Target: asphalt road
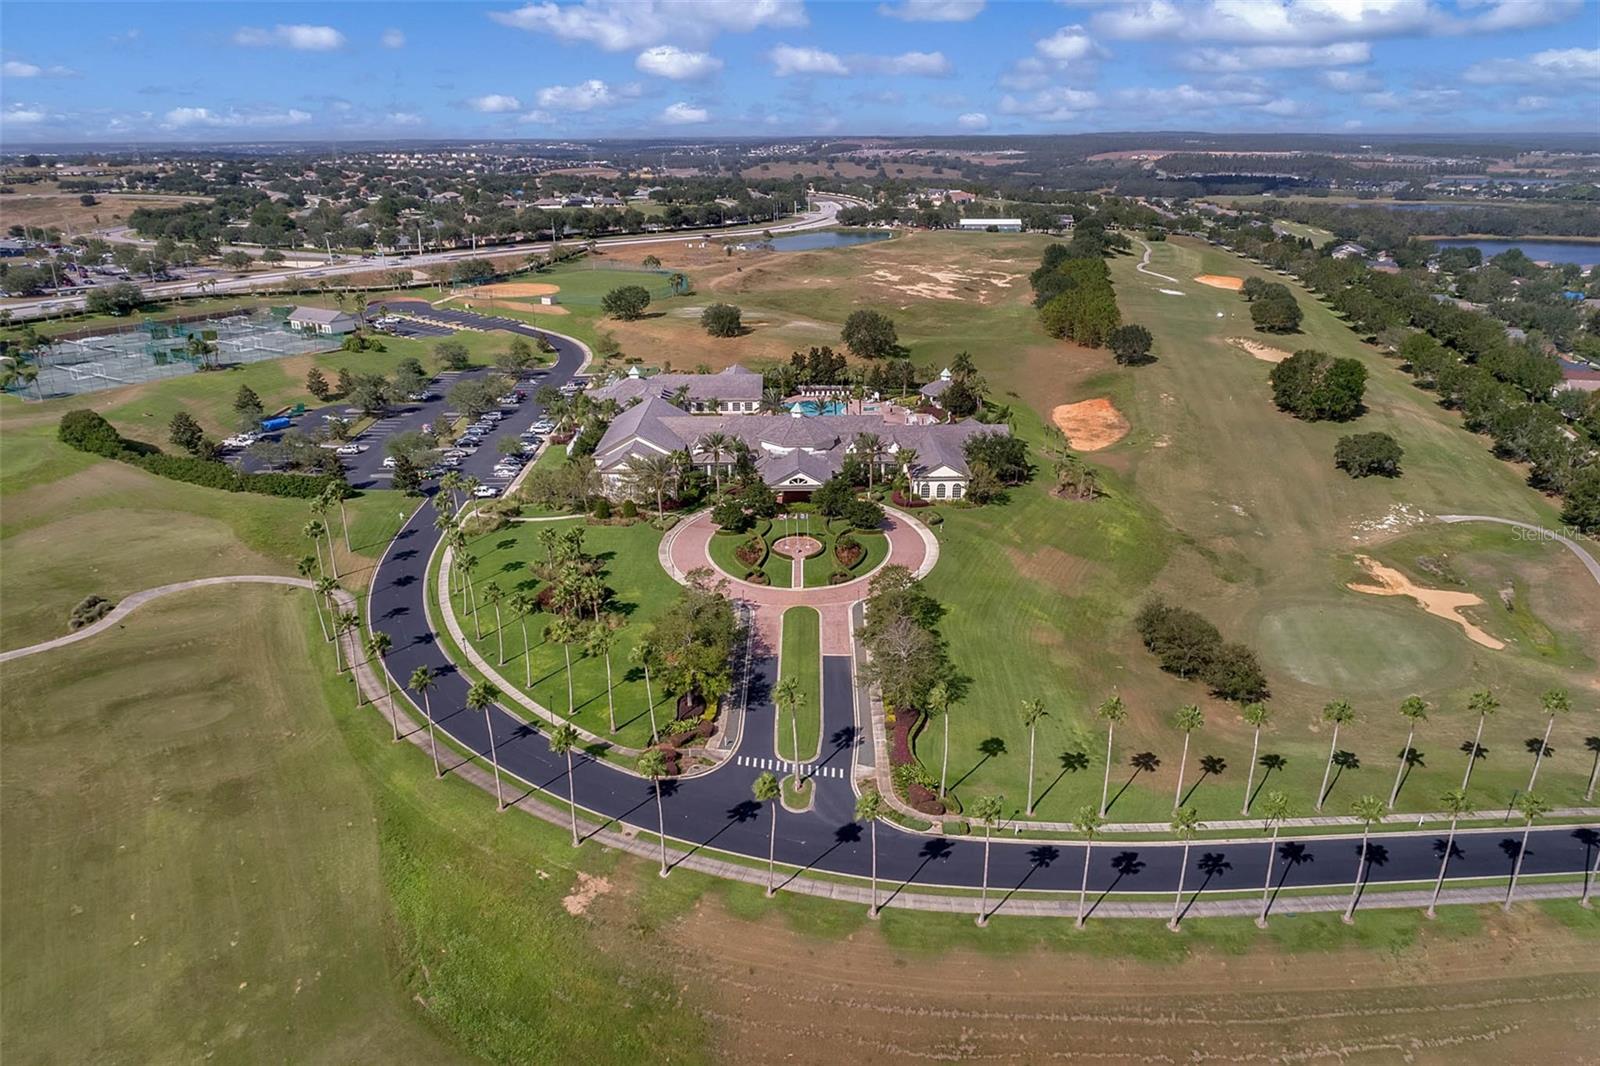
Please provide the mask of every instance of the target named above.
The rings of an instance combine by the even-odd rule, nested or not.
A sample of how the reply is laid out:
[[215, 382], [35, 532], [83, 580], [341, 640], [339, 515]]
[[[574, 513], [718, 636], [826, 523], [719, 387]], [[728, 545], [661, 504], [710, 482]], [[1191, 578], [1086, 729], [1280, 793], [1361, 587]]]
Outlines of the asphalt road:
[[[425, 617], [426, 564], [441, 534], [434, 528], [432, 506], [419, 507], [395, 538], [378, 567], [368, 605], [368, 624], [389, 634], [394, 644], [384, 663], [398, 688], [417, 666], [428, 666], [440, 676], [430, 699], [440, 726], [466, 748], [487, 755], [489, 738], [482, 714], [464, 709], [468, 682], [442, 652]], [[774, 660], [754, 662], [738, 757], [703, 778], [662, 782], [666, 833], [697, 850], [708, 847], [766, 860], [770, 807], [753, 802], [751, 786], [772, 754]], [[869, 869], [868, 833], [853, 821], [854, 797], [848, 777], [815, 774], [815, 804], [807, 813], [778, 812], [776, 855], [785, 864], [865, 877]], [[977, 887], [982, 878], [983, 838], [926, 836], [907, 832], [886, 821], [879, 835], [879, 874], [885, 885]], [[1009, 842], [1003, 826], [993, 841], [990, 886], [997, 895], [1019, 888], [1075, 892], [1082, 869], [1082, 843]], [[1170, 892], [1176, 889], [1183, 852], [1178, 844], [1106, 842], [1093, 848], [1090, 890]], [[1351, 885], [1355, 881], [1359, 841], [1350, 837], [1285, 838], [1273, 858], [1275, 882], [1291, 887]], [[572, 782], [582, 807], [652, 832], [657, 829], [651, 784], [596, 760], [579, 759]], [[496, 707], [489, 717], [502, 770], [563, 800], [567, 793], [565, 759], [550, 752], [543, 734]], [[1265, 840], [1240, 843], [1197, 842], [1190, 851], [1185, 891], [1259, 889], [1270, 849]], [[1369, 883], [1427, 880], [1435, 875], [1444, 842], [1440, 831], [1386, 834], [1370, 846]], [[824, 659], [823, 764], [840, 765], [858, 745], [858, 733], [848, 656]], [[1533, 831], [1523, 874], [1578, 872], [1592, 867], [1600, 840], [1593, 828], [1549, 827]], [[1450, 870], [1451, 877], [1506, 877], [1514, 862], [1521, 830], [1510, 827], [1460, 832]], [[577, 373], [583, 356], [576, 342], [551, 334], [559, 358], [546, 381], [559, 385]], [[493, 462], [492, 438], [464, 467], [482, 477]]]

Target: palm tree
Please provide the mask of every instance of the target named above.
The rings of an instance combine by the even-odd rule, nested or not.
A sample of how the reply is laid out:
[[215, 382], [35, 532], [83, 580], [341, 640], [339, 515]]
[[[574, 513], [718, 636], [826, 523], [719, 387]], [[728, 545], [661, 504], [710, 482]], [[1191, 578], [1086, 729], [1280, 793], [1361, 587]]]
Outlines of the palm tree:
[[505, 810], [503, 798], [497, 752], [493, 733], [490, 709], [499, 697], [499, 690], [490, 682], [481, 680], [472, 684], [466, 697], [466, 706], [471, 709], [479, 710], [483, 713], [488, 743], [488, 751], [492, 763], [495, 780], [497, 803], [497, 810]]
[[1399, 714], [1408, 721], [1408, 735], [1399, 757], [1399, 763], [1396, 776], [1387, 805], [1389, 811], [1394, 809], [1406, 768], [1411, 762], [1413, 753], [1412, 744], [1417, 724], [1427, 720], [1428, 704], [1417, 696], [1413, 695], [1406, 698], [1399, 707]]
[[1271, 711], [1268, 705], [1262, 702], [1251, 702], [1242, 707], [1242, 715], [1247, 724], [1251, 725], [1254, 730], [1251, 756], [1247, 770], [1247, 780], [1241, 814], [1248, 817], [1250, 810], [1253, 786], [1253, 772], [1256, 764], [1261, 729], [1270, 717]]
[[[341, 612], [336, 619], [335, 628], [340, 637], [352, 632], [359, 632], [360, 626], [359, 616], [353, 612]], [[354, 672], [354, 648], [351, 649], [350, 660], [348, 667], [339, 665], [339, 647], [342, 641], [336, 641], [336, 665], [341, 673], [347, 668]]]
[[579, 741], [579, 736], [575, 728], [569, 723], [561, 723], [551, 734], [549, 741], [551, 752], [565, 756], [569, 789], [569, 804], [571, 811], [571, 823], [572, 845], [577, 848], [581, 843], [578, 833], [576, 809], [572, 751]]
[[1523, 792], [1514, 802], [1514, 807], [1524, 816], [1525, 822], [1524, 829], [1509, 884], [1507, 897], [1503, 904], [1503, 909], [1508, 912], [1513, 904], [1516, 887], [1527, 848], [1528, 840], [1535, 820], [1550, 813], [1551, 809], [1550, 804], [1534, 792]]
[[504, 640], [500, 606], [504, 593], [498, 583], [491, 580], [484, 586], [484, 599], [487, 604], [493, 606], [495, 615], [495, 630], [497, 638], [497, 665], [504, 665]]
[[755, 801], [759, 803], [770, 803], [769, 846], [769, 867], [766, 894], [769, 898], [775, 893], [774, 882], [775, 838], [778, 803], [782, 790], [777, 777], [769, 770], [759, 775], [754, 782], [752, 790]]
[[477, 600], [471, 578], [472, 571], [479, 565], [479, 558], [472, 554], [463, 552], [455, 556], [455, 563], [463, 578], [462, 592], [463, 598], [463, 610], [470, 610], [474, 623], [475, 639], [481, 639], [481, 625], [477, 609]]
[[660, 842], [660, 860], [659, 877], [667, 877], [670, 873], [666, 857], [666, 842], [664, 826], [664, 810], [662, 804], [660, 780], [666, 773], [665, 757], [661, 751], [653, 748], [644, 752], [639, 758], [636, 765], [638, 772], [653, 783], [657, 808]]
[[575, 712], [571, 650], [572, 645], [582, 638], [582, 630], [573, 618], [563, 616], [558, 618], [545, 629], [545, 638], [562, 646], [565, 659], [568, 702], [568, 719], [572, 717]]
[[721, 457], [730, 452], [734, 438], [721, 431], [712, 431], [704, 435], [698, 443], [699, 450], [710, 456], [716, 491], [720, 494]]
[[1283, 821], [1292, 815], [1293, 809], [1292, 804], [1287, 794], [1279, 790], [1271, 790], [1263, 799], [1264, 828], [1270, 827], [1272, 835], [1267, 857], [1265, 878], [1261, 909], [1256, 921], [1257, 927], [1266, 928], [1271, 878], [1274, 865], [1279, 830]]
[[1479, 690], [1470, 695], [1468, 709], [1479, 716], [1479, 720], [1473, 744], [1468, 753], [1468, 763], [1461, 787], [1465, 791], [1469, 784], [1472, 771], [1477, 758], [1482, 734], [1486, 718], [1495, 713], [1500, 705], [1490, 690]]
[[1325, 706], [1322, 713], [1322, 720], [1333, 723], [1333, 730], [1325, 773], [1319, 791], [1315, 809], [1320, 812], [1326, 799], [1329, 779], [1336, 751], [1340, 727], [1355, 720], [1355, 711], [1348, 701], [1341, 699], [1332, 701]]
[[[302, 579], [310, 579], [311, 575], [319, 569], [317, 561], [312, 557], [308, 556], [302, 558], [297, 565], [297, 571]], [[323, 615], [321, 604], [321, 597], [314, 591], [314, 607], [319, 623], [319, 628], [325, 641], [329, 635]]]
[[857, 823], [863, 823], [868, 826], [870, 835], [871, 871], [871, 904], [869, 910], [869, 917], [877, 919], [879, 912], [877, 897], [876, 826], [881, 815], [882, 799], [881, 794], [875, 789], [867, 789], [858, 796], [855, 806], [854, 816]]
[[629, 664], [641, 666], [644, 672], [647, 694], [647, 710], [651, 725], [652, 743], [657, 735], [651, 675], [651, 662], [654, 652], [654, 646], [650, 640], [646, 639], [641, 641], [629, 651]]
[[1548, 718], [1546, 727], [1525, 792], [1531, 793], [1534, 787], [1543, 757], [1548, 749], [1548, 741], [1557, 716], [1570, 712], [1571, 708], [1570, 698], [1564, 690], [1552, 688], [1541, 695], [1541, 705]]
[[797, 723], [800, 698], [798, 680], [791, 675], [779, 681], [774, 694], [774, 701], [781, 715], [787, 715], [791, 724], [791, 754], [795, 768], [796, 785], [799, 785], [799, 765], [798, 728]]
[[1127, 710], [1120, 696], [1114, 694], [1102, 702], [1097, 709], [1097, 716], [1108, 724], [1106, 761], [1099, 812], [1103, 817], [1106, 813], [1110, 770], [1112, 763], [1113, 741], [1115, 725], [1126, 718]]
[[869, 491], [874, 487], [875, 471], [884, 450], [883, 440], [877, 434], [869, 432], [860, 432], [855, 438], [852, 445], [853, 451], [864, 456], [869, 476]]
[[439, 761], [434, 722], [431, 712], [430, 690], [437, 685], [437, 677], [429, 667], [423, 665], [416, 668], [409, 677], [408, 687], [422, 695], [429, 736], [430, 748], [436, 779], [443, 777]]
[[1092, 848], [1095, 835], [1105, 825], [1105, 820], [1093, 805], [1085, 805], [1080, 807], [1073, 821], [1076, 828], [1085, 835], [1086, 841], [1078, 910], [1075, 927], [1079, 929], [1084, 928], [1086, 920], [1086, 898]]
[[315, 517], [317, 524], [327, 539], [329, 569], [337, 579], [340, 575], [338, 569], [331, 529], [324, 517], [330, 508], [330, 503], [326, 495], [313, 500], [310, 505], [310, 509]]
[[985, 826], [985, 835], [982, 883], [979, 910], [975, 923], [981, 927], [987, 925], [987, 889], [992, 830], [1003, 814], [1003, 797], [999, 795], [987, 795], [978, 798], [973, 805], [973, 817]]
[[324, 533], [323, 523], [319, 520], [313, 519], [305, 524], [302, 530], [302, 534], [313, 542], [319, 571], [324, 573], [321, 545], [321, 539]]
[[525, 666], [525, 687], [532, 687], [530, 649], [527, 625], [528, 617], [538, 609], [538, 600], [533, 596], [522, 592], [512, 593], [507, 602], [517, 618], [522, 638], [522, 647]]
[[949, 718], [951, 706], [953, 702], [950, 691], [944, 682], [940, 681], [933, 685], [926, 698], [927, 711], [943, 719], [943, 748], [939, 795], [942, 800], [945, 796], [948, 767], [949, 745]]
[[1197, 810], [1193, 806], [1176, 809], [1170, 823], [1173, 833], [1184, 843], [1180, 867], [1180, 875], [1175, 897], [1173, 914], [1167, 927], [1174, 932], [1178, 931], [1180, 911], [1189, 851], [1193, 838], [1204, 825], [1198, 819]]
[[1022, 700], [1023, 720], [1029, 731], [1029, 753], [1026, 813], [1030, 818], [1033, 814], [1033, 794], [1034, 772], [1035, 738], [1037, 722], [1041, 719], [1049, 716], [1043, 705], [1043, 701], [1037, 698]]
[[332, 626], [335, 612], [333, 598], [334, 592], [340, 588], [339, 583], [331, 577], [324, 576], [317, 579], [315, 591], [319, 603], [327, 603], [330, 625], [324, 631], [325, 640], [333, 640], [336, 634]]
[[675, 464], [666, 456], [633, 456], [626, 465], [625, 474], [632, 490], [656, 497], [658, 516], [664, 513], [664, 496], [675, 476]]
[[1177, 810], [1182, 800], [1182, 788], [1191, 736], [1194, 731], [1204, 725], [1204, 714], [1198, 706], [1193, 704], [1181, 707], [1174, 717], [1174, 726], [1184, 734], [1183, 751], [1175, 791], [1173, 809]]
[[1459, 821], [1462, 817], [1469, 817], [1474, 813], [1465, 789], [1449, 789], [1442, 794], [1440, 801], [1442, 807], [1450, 816], [1450, 827], [1445, 842], [1439, 871], [1430, 902], [1425, 911], [1426, 917], [1435, 918], [1437, 902], [1442, 888], [1453, 849], [1453, 843]]
[[398, 714], [393, 706], [389, 674], [382, 659], [392, 647], [392, 640], [386, 632], [372, 631], [366, 642], [366, 649], [369, 662], [375, 660], [377, 670], [383, 678], [386, 698], [390, 705], [390, 716], [394, 741], [399, 741], [398, 722]]
[[617, 642], [618, 636], [616, 629], [604, 621], [597, 621], [589, 630], [585, 639], [585, 652], [592, 656], [603, 656], [606, 668], [609, 731], [613, 733], [617, 732], [613, 693], [611, 653]]
[[1357, 874], [1352, 889], [1352, 894], [1341, 920], [1347, 924], [1353, 923], [1355, 910], [1359, 897], [1368, 856], [1368, 843], [1371, 828], [1374, 822], [1381, 823], [1387, 813], [1387, 807], [1381, 798], [1371, 795], [1362, 795], [1351, 804], [1351, 812], [1362, 824], [1362, 838], [1358, 856]]

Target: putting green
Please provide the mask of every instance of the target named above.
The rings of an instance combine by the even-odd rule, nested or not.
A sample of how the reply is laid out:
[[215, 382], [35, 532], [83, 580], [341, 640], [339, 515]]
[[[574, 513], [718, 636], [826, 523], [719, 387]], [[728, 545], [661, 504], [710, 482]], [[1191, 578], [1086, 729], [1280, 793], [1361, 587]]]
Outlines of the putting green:
[[1278, 669], [1305, 683], [1346, 692], [1393, 691], [1402, 686], [1415, 686], [1429, 676], [1457, 665], [1466, 651], [1465, 638], [1442, 623], [1416, 612], [1414, 617], [1379, 606], [1302, 604], [1282, 607], [1261, 617], [1258, 640], [1269, 676]]

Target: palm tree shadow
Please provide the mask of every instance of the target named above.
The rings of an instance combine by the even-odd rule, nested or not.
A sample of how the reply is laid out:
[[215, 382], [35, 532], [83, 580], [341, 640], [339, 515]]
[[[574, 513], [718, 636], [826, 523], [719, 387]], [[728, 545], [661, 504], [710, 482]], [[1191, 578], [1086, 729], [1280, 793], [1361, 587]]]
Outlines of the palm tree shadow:
[[[601, 832], [615, 824], [620, 824], [634, 813], [654, 800], [655, 796], [655, 786], [647, 781], [638, 802], [624, 812], [611, 816], [579, 839], [585, 841], [596, 836]], [[669, 778], [659, 781], [660, 790], [663, 801], [677, 793], [677, 782]]]
[[948, 787], [952, 791], [957, 788], [969, 777], [980, 769], [986, 762], [995, 757], [1006, 753], [1007, 749], [1003, 738], [997, 737], [990, 737], [979, 743], [978, 750], [983, 757], [966, 772]]
[[1140, 859], [1138, 851], [1123, 851], [1114, 856], [1110, 864], [1117, 874], [1111, 883], [1099, 895], [1085, 913], [1085, 922], [1090, 917], [1104, 899], [1115, 890], [1124, 877], [1139, 875], [1147, 864]]
[[670, 864], [668, 869], [673, 869], [703, 848], [708, 846], [735, 824], [747, 822], [757, 817], [760, 811], [760, 805], [751, 799], [745, 799], [729, 808], [726, 813], [727, 817], [722, 826], [704, 840], [698, 842]]
[[1041, 869], [1049, 867], [1060, 855], [1060, 850], [1052, 845], [1042, 845], [1032, 849], [1028, 852], [1030, 863], [1027, 871], [1020, 880], [1001, 897], [992, 909], [985, 914], [986, 919], [998, 913], [1006, 902], [1021, 889], [1033, 875]]
[[1468, 754], [1475, 760], [1482, 759], [1487, 759], [1491, 750], [1481, 744], [1474, 745], [1473, 740], [1467, 740], [1462, 742], [1458, 750]]
[[1107, 813], [1132, 784], [1139, 774], [1145, 772], [1153, 772], [1162, 764], [1160, 759], [1154, 752], [1142, 752], [1131, 756], [1129, 761], [1135, 770], [1119, 789], [1117, 793], [1107, 802], [1106, 807]]
[[1180, 802], [1180, 806], [1186, 804], [1206, 778], [1213, 775], [1220, 775], [1226, 768], [1226, 762], [1222, 757], [1214, 755], [1207, 755], [1198, 760], [1202, 770], [1202, 774], [1193, 783]]
[[848, 843], [858, 843], [863, 837], [861, 824], [854, 822], [841, 825], [835, 829], [833, 843], [802, 867], [797, 869], [775, 887], [774, 891], [779, 891], [806, 872], [816, 866], [828, 855], [842, 845]]
[[1404, 789], [1413, 768], [1418, 767], [1426, 768], [1425, 754], [1414, 747], [1409, 747], [1400, 755], [1404, 760], [1404, 767], [1396, 793], [1396, 799]]
[[942, 860], [947, 859], [954, 849], [953, 844], [945, 837], [935, 837], [925, 842], [919, 853], [922, 860], [912, 874], [897, 886], [879, 907], [884, 908], [918, 877], [925, 867], [935, 859]]
[[1591, 771], [1591, 780], [1596, 768], [1600, 768], [1600, 736], [1590, 736], [1585, 738], [1584, 745], [1586, 750], [1594, 752], [1595, 754]]
[[1287, 764], [1287, 758], [1277, 753], [1264, 753], [1258, 760], [1258, 764], [1265, 768], [1266, 772], [1255, 786], [1250, 796], [1250, 803], [1253, 805], [1267, 781], [1273, 772], [1283, 770]]
[[1359, 770], [1361, 765], [1358, 757], [1355, 753], [1340, 749], [1333, 754], [1332, 763], [1337, 769], [1320, 799], [1321, 803], [1325, 804], [1327, 800], [1334, 792], [1345, 769]]
[[1202, 855], [1197, 864], [1198, 868], [1205, 873], [1205, 877], [1184, 906], [1177, 920], [1180, 924], [1186, 918], [1189, 911], [1214, 878], [1223, 875], [1232, 869], [1232, 864], [1226, 860], [1224, 853], [1216, 852], [1209, 852]]
[[1278, 852], [1283, 864], [1282, 871], [1271, 893], [1266, 910], [1269, 915], [1285, 883], [1290, 871], [1293, 867], [1315, 861], [1315, 856], [1308, 849], [1305, 844], [1297, 841], [1286, 841], [1279, 845]]
[[1059, 759], [1061, 768], [1057, 775], [1045, 789], [1037, 796], [1036, 805], [1042, 803], [1045, 798], [1068, 772], [1079, 772], [1089, 767], [1089, 759], [1086, 753], [1079, 751], [1068, 751], [1060, 754]]
[[[1372, 870], [1375, 866], [1382, 866], [1387, 864], [1389, 856], [1387, 847], [1382, 844], [1368, 841], [1366, 848], [1366, 860], [1362, 868], [1354, 899], [1354, 906], [1359, 906], [1361, 900], [1370, 881]], [[1358, 842], [1357, 851], [1359, 856], [1361, 846]]]

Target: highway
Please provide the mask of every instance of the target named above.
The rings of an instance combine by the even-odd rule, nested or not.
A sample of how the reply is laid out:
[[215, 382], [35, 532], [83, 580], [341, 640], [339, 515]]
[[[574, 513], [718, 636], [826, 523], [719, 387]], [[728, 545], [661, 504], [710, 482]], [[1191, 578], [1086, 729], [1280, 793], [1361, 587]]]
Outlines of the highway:
[[[440, 676], [431, 698], [439, 726], [465, 748], [486, 756], [489, 738], [482, 715], [464, 708], [468, 682], [442, 650], [428, 621], [425, 594], [427, 564], [441, 534], [433, 527], [433, 508], [424, 502], [400, 530], [377, 567], [367, 608], [369, 625], [394, 640], [383, 664], [399, 689], [417, 666], [428, 666]], [[772, 685], [777, 663], [770, 655], [755, 661], [739, 747], [723, 766], [705, 776], [662, 783], [666, 834], [688, 849], [729, 852], [765, 862], [771, 807], [754, 803], [750, 786], [774, 760]], [[869, 871], [868, 832], [853, 820], [854, 795], [848, 768], [861, 742], [863, 721], [857, 716], [849, 656], [827, 656], [824, 662], [823, 743], [813, 807], [805, 813], [778, 812], [777, 860], [792, 866], [864, 877]], [[982, 838], [917, 834], [886, 822], [878, 834], [879, 873], [885, 885], [979, 887], [984, 855]], [[1001, 827], [993, 841], [990, 884], [995, 895], [1018, 889], [1077, 892], [1083, 857], [1082, 842], [1010, 840], [1010, 827]], [[1111, 838], [1094, 846], [1089, 881], [1091, 891], [1171, 893], [1177, 886], [1183, 848], [1168, 842], [1124, 843]], [[1356, 875], [1359, 841], [1357, 835], [1294, 838], [1285, 835], [1272, 859], [1274, 882], [1289, 888], [1350, 886]], [[613, 821], [656, 832], [656, 814], [650, 782], [602, 762], [579, 758], [573, 781], [578, 804]], [[489, 717], [502, 770], [564, 802], [567, 792], [565, 759], [552, 754], [541, 731], [497, 706]], [[1266, 840], [1194, 843], [1185, 875], [1188, 891], [1260, 890], [1269, 856]], [[1432, 880], [1438, 869], [1443, 833], [1434, 829], [1374, 837], [1366, 880], [1370, 883]], [[1532, 834], [1523, 874], [1576, 873], [1592, 867], [1600, 840], [1593, 828], [1539, 827]], [[1450, 877], [1507, 877], [1516, 856], [1520, 826], [1458, 833]], [[496, 436], [517, 431], [538, 411], [531, 402], [501, 425], [462, 469], [484, 479], [494, 461]], [[558, 385], [570, 379], [582, 364], [582, 349], [570, 339], [547, 333], [559, 356], [545, 382]], [[533, 327], [518, 325], [517, 332], [540, 334]]]

